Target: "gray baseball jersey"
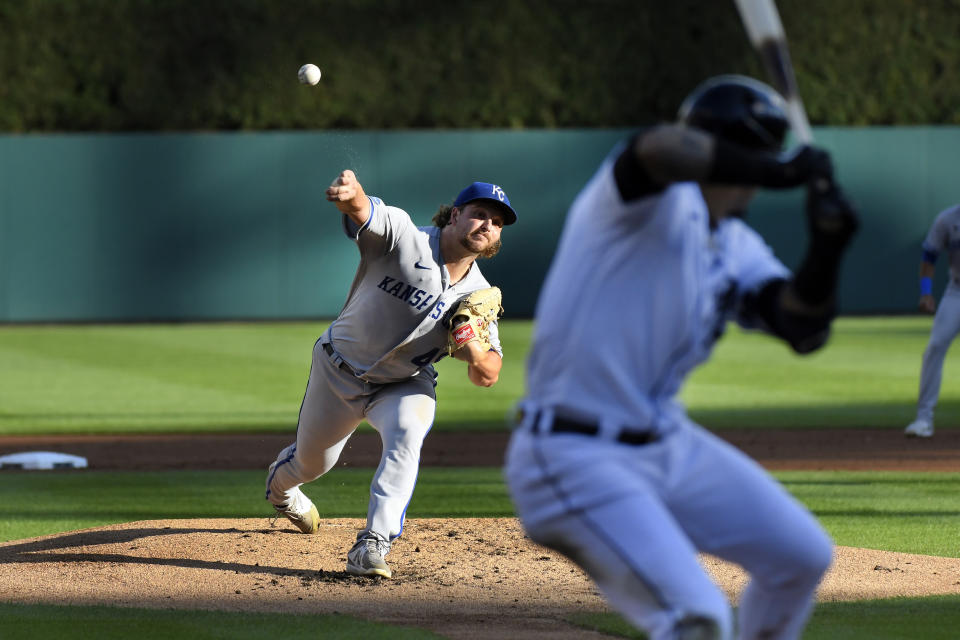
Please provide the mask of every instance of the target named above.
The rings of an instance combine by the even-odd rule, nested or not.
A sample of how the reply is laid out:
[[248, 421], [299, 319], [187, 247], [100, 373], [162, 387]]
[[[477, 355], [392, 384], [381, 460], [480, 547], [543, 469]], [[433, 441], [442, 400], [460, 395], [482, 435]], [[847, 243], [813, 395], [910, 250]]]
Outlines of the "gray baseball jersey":
[[[405, 211], [385, 204], [378, 198], [371, 197], [371, 216], [362, 228], [344, 216], [344, 228], [347, 235], [356, 241], [361, 253], [361, 261], [345, 304], [338, 318], [331, 324], [323, 340], [329, 341], [363, 380], [376, 383], [393, 382], [418, 375], [424, 370], [435, 376], [432, 364], [446, 355], [447, 331], [443, 318], [459, 299], [472, 292], [490, 286], [475, 262], [465, 277], [451, 287], [440, 249], [440, 229], [436, 227], [417, 227]], [[490, 343], [502, 355], [497, 326], [495, 321], [490, 327]]]
[[953, 341], [960, 331], [960, 204], [939, 212], [929, 229], [922, 246], [926, 258], [935, 263], [940, 253], [947, 251], [950, 277], [948, 285], [937, 307], [929, 339], [922, 358], [916, 418], [932, 425], [942, 383], [942, 374], [946, 355]]
[[[361, 421], [366, 420], [379, 432], [383, 444], [381, 462], [372, 479], [366, 526], [358, 536], [358, 540], [372, 532], [387, 542], [401, 534], [405, 513], [416, 483], [420, 449], [434, 419], [436, 373], [432, 364], [447, 355], [447, 333], [444, 316], [462, 296], [489, 286], [475, 262], [460, 281], [452, 285], [440, 249], [440, 228], [416, 226], [407, 213], [372, 197], [369, 220], [360, 227], [344, 216], [344, 232], [358, 244], [360, 263], [343, 309], [314, 347], [310, 376], [299, 415], [296, 442], [280, 452], [268, 475], [266, 497], [276, 506], [298, 500], [301, 484], [315, 480], [335, 466], [345, 444]], [[491, 347], [502, 355], [496, 321], [490, 324]]]

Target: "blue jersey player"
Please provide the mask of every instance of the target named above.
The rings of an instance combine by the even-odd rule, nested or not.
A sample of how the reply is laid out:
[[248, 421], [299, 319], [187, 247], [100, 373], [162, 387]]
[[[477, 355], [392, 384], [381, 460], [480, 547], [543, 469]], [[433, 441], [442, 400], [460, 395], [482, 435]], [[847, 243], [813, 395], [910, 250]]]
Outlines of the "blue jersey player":
[[[527, 391], [508, 450], [505, 473], [515, 507], [530, 538], [567, 555], [591, 576], [612, 606], [653, 640], [798, 639], [812, 606], [814, 590], [832, 561], [832, 542], [813, 516], [753, 460], [691, 421], [677, 397], [686, 376], [709, 356], [728, 320], [775, 335], [803, 354], [823, 346], [835, 313], [835, 291], [841, 257], [857, 226], [856, 215], [835, 184], [828, 154], [807, 146], [786, 157], [779, 153], [788, 126], [783, 99], [767, 85], [741, 76], [720, 76], [698, 87], [681, 106], [678, 122], [645, 129], [613, 151], [572, 203], [556, 254], [538, 301], [533, 343], [527, 366]], [[741, 216], [758, 187], [785, 188], [806, 186], [809, 241], [805, 257], [792, 274]], [[742, 565], [752, 578], [739, 604], [738, 625], [723, 594], [698, 563], [699, 551]]]
[[[960, 205], [955, 205], [939, 213], [932, 224], [923, 243], [923, 250], [920, 268], [920, 288], [919, 309], [927, 313], [935, 313], [929, 340], [922, 359], [916, 419], [904, 429], [907, 437], [930, 438], [934, 433], [934, 413], [940, 392], [943, 367], [946, 354], [953, 340], [960, 331]], [[932, 282], [938, 257], [943, 251], [947, 252], [950, 279], [938, 307], [933, 294]]]

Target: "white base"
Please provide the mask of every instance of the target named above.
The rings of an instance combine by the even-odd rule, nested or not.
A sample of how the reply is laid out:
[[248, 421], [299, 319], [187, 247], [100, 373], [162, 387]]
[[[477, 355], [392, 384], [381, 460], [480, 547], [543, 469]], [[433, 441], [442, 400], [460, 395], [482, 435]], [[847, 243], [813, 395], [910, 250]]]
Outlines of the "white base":
[[0, 469], [46, 470], [59, 469], [87, 468], [87, 458], [63, 453], [44, 451], [30, 451], [0, 456]]

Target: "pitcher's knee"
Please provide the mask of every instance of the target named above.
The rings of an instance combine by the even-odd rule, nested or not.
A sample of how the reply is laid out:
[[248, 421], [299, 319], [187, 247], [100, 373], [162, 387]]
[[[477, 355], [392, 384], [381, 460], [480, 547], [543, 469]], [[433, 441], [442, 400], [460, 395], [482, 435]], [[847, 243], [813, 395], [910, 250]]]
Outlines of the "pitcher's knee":
[[384, 449], [395, 451], [400, 455], [407, 457], [419, 458], [425, 435], [422, 429], [411, 429], [400, 426], [389, 438], [383, 438], [383, 443]]

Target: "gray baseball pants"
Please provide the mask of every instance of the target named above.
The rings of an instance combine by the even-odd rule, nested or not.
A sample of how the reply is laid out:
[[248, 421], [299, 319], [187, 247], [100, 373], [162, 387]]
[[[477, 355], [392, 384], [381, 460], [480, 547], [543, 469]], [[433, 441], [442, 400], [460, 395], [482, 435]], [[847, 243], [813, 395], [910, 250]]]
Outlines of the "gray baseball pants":
[[364, 419], [380, 434], [382, 445], [381, 460], [371, 483], [366, 528], [359, 533], [358, 539], [372, 531], [390, 541], [401, 534], [406, 510], [416, 484], [422, 443], [434, 420], [436, 402], [433, 379], [425, 374], [398, 383], [374, 384], [363, 381], [339, 367], [336, 360], [327, 355], [319, 340], [314, 347], [310, 376], [300, 412], [295, 443], [282, 450], [277, 459], [278, 463], [267, 488], [267, 498], [274, 504], [285, 504], [288, 491], [320, 477], [334, 467], [350, 437]]
[[934, 412], [939, 396], [942, 380], [942, 373], [945, 357], [952, 342], [960, 331], [960, 288], [950, 284], [941, 299], [935, 315], [928, 344], [924, 352], [922, 362], [917, 409], [917, 418], [933, 423]]

